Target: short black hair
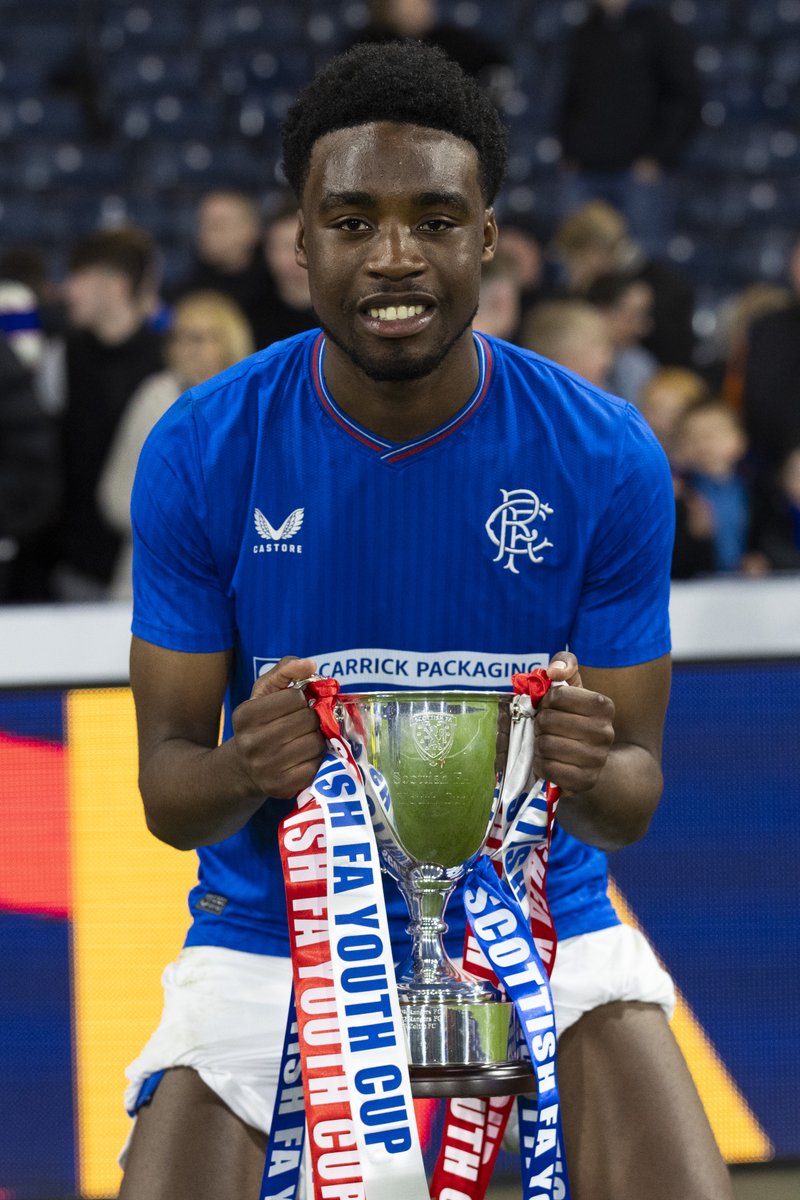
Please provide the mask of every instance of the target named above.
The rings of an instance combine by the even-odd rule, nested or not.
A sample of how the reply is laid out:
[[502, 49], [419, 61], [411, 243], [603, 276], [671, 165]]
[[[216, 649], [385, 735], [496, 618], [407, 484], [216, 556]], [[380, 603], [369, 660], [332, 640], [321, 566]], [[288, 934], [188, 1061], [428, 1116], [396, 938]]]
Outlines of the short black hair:
[[73, 247], [69, 255], [68, 265], [71, 271], [78, 271], [88, 268], [103, 267], [123, 275], [129, 282], [131, 294], [136, 296], [147, 286], [152, 286], [156, 281], [158, 258], [156, 244], [148, 231], [138, 227], [127, 226], [122, 228], [100, 230], [80, 239]]
[[313, 146], [320, 137], [337, 130], [378, 121], [405, 123], [444, 131], [473, 144], [478, 155], [481, 187], [487, 203], [492, 203], [504, 177], [508, 155], [507, 134], [496, 108], [474, 80], [440, 49], [411, 39], [377, 43], [360, 43], [332, 59], [303, 90], [288, 112], [282, 131], [283, 169], [291, 188], [301, 199]]

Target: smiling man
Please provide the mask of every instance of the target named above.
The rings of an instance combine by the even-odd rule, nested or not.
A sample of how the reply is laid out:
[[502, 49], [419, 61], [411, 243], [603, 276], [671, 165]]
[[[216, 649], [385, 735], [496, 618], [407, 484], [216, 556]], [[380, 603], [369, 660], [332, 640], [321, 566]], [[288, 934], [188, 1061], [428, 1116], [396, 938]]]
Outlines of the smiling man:
[[[664, 455], [635, 409], [538, 356], [472, 332], [483, 263], [492, 259], [497, 235], [492, 203], [506, 164], [505, 136], [495, 110], [460, 69], [435, 50], [410, 42], [357, 47], [331, 62], [298, 98], [284, 126], [284, 167], [299, 200], [297, 248], [321, 328], [273, 346], [183, 396], [157, 426], [144, 449], [134, 491], [134, 614], [131, 671], [139, 728], [141, 789], [151, 831], [176, 847], [198, 849], [200, 868], [184, 950], [166, 972], [163, 1021], [129, 1071], [128, 1108], [137, 1114], [121, 1196], [126, 1200], [256, 1200], [275, 1094], [290, 977], [287, 917], [277, 844], [277, 826], [319, 767], [324, 746], [316, 718], [293, 683], [317, 668], [351, 690], [406, 688], [508, 688], [511, 672], [541, 666], [569, 686], [549, 691], [537, 715], [537, 771], [562, 788], [547, 891], [561, 944], [553, 977], [567, 1153], [575, 1198], [729, 1200], [729, 1182], [666, 1018], [673, 1000], [672, 984], [641, 935], [621, 925], [606, 895], [606, 853], [643, 835], [659, 800], [661, 736], [669, 685], [668, 597], [674, 495]], [[399, 957], [408, 913], [387, 883], [387, 907]], [[463, 944], [464, 910], [454, 903], [448, 913], [452, 954]]]

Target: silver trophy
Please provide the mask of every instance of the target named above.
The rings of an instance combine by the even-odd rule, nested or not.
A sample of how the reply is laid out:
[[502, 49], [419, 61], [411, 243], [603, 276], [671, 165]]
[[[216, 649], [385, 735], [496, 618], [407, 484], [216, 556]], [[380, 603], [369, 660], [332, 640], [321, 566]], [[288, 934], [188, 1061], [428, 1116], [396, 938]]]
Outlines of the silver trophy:
[[504, 692], [396, 692], [340, 696], [337, 711], [340, 725], [363, 772], [383, 868], [397, 881], [410, 913], [411, 954], [397, 969], [398, 992], [407, 1038], [412, 1089], [417, 1096], [481, 1096], [515, 1094], [536, 1090], [530, 1062], [518, 1060], [514, 1006], [487, 982], [470, 975], [450, 961], [443, 944], [445, 908], [452, 891], [484, 849], [498, 805], [516, 697]]

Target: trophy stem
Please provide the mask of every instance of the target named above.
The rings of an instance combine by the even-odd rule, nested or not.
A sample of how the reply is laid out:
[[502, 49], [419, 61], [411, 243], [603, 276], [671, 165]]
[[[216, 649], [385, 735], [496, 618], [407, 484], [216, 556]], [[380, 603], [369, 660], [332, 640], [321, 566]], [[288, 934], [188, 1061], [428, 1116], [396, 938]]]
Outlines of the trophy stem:
[[477, 979], [454, 964], [448, 956], [442, 939], [448, 928], [443, 916], [456, 882], [448, 879], [439, 867], [431, 864], [418, 864], [413, 871], [411, 878], [398, 880], [398, 885], [406, 902], [411, 919], [407, 930], [412, 940], [411, 954], [397, 967], [398, 991], [401, 1005], [438, 1004], [456, 1001], [490, 1001], [499, 997], [496, 989], [486, 982]]

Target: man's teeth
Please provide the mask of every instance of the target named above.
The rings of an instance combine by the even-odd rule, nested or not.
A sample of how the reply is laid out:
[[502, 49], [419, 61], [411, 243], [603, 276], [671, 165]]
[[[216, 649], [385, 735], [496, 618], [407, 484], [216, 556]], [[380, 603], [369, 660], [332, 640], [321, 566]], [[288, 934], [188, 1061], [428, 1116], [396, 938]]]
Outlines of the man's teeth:
[[420, 315], [426, 310], [426, 305], [413, 305], [409, 306], [402, 305], [396, 306], [373, 308], [368, 309], [371, 318], [383, 321], [386, 320], [403, 320]]

